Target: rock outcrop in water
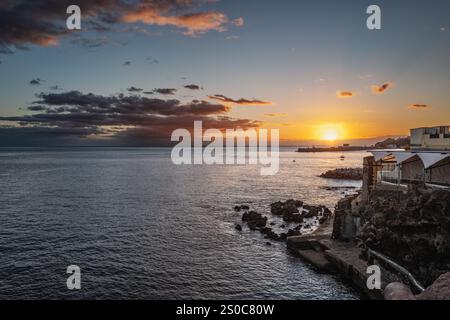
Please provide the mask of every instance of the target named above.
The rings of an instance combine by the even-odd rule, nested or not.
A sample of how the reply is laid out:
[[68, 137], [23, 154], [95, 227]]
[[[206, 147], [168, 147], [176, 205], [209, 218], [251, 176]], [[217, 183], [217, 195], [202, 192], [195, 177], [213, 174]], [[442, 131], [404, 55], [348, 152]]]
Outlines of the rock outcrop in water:
[[[314, 221], [316, 221], [317, 225], [326, 221], [331, 215], [331, 211], [327, 208], [323, 206], [312, 206], [306, 205], [301, 201], [291, 199], [284, 202], [279, 201], [271, 204], [271, 213], [276, 217], [282, 218], [286, 224], [281, 224], [278, 228], [286, 228], [286, 225], [296, 224], [296, 226], [287, 230], [289, 231], [277, 234], [274, 230], [276, 223], [272, 221], [268, 227], [268, 218], [261, 214], [253, 210], [249, 211], [249, 206], [235, 206], [234, 209], [236, 212], [245, 211], [242, 216], [242, 221], [246, 223], [250, 230], [258, 231], [266, 237], [264, 238], [276, 241], [285, 241], [288, 237], [301, 235], [304, 228], [308, 229], [313, 227]], [[236, 227], [240, 232], [241, 228], [237, 228], [238, 224]]]
[[319, 177], [332, 179], [347, 180], [362, 180], [363, 176], [363, 169], [361, 168], [340, 168], [336, 169], [327, 171], [326, 172], [321, 174]]
[[247, 211], [243, 214], [242, 219], [242, 221], [245, 221], [251, 230], [257, 230], [258, 228], [262, 228], [266, 226], [267, 222], [268, 219], [255, 211]]

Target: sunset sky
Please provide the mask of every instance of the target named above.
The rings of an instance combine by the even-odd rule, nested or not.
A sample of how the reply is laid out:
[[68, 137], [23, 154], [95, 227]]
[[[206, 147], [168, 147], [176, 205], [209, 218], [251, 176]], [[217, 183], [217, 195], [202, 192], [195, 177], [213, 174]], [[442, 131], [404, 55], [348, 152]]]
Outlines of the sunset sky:
[[[0, 146], [47, 145], [78, 145], [100, 140], [100, 144], [141, 145], [163, 145], [174, 129], [192, 126], [194, 120], [202, 120], [209, 128], [260, 127], [279, 128], [281, 137], [288, 144], [314, 139], [325, 140], [368, 138], [392, 135], [408, 135], [408, 128], [450, 124], [450, 0], [392, 0], [388, 1], [342, 0], [279, 0], [169, 0], [143, 1], [107, 0], [79, 1], [8, 0], [0, 2]], [[68, 31], [65, 26], [66, 7], [77, 3], [82, 9], [82, 30]], [[366, 28], [366, 7], [377, 3], [382, 9], [382, 29], [371, 31]]]

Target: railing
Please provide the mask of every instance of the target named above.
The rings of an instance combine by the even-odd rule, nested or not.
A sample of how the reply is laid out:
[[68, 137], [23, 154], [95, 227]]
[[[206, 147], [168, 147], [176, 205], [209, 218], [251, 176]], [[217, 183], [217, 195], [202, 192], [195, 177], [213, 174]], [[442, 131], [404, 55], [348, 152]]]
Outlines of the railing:
[[369, 256], [372, 256], [382, 261], [407, 278], [407, 279], [419, 292], [423, 292], [425, 289], [414, 277], [409, 271], [395, 262], [389, 258], [383, 255], [382, 254], [370, 249], [368, 249]]

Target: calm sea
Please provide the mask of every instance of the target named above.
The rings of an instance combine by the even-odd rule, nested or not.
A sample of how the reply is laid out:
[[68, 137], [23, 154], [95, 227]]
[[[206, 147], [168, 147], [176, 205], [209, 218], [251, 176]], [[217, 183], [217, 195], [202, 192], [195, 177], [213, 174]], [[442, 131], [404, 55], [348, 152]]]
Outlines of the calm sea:
[[[70, 298], [167, 299], [357, 299], [359, 295], [337, 278], [317, 272], [299, 259], [292, 256], [286, 251], [285, 243], [274, 243], [270, 247], [260, 234], [246, 229], [239, 233], [233, 226], [239, 222], [241, 216], [233, 211], [233, 205], [247, 203], [276, 222], [282, 222], [270, 216], [269, 206], [271, 202], [293, 198], [315, 205], [323, 204], [332, 208], [344, 192], [329, 186], [360, 186], [356, 182], [326, 180], [316, 176], [330, 168], [361, 166], [364, 152], [345, 153], [345, 160], [341, 161], [338, 153], [297, 153], [285, 148], [280, 154], [280, 172], [274, 176], [260, 176], [259, 166], [174, 166], [170, 160], [170, 149], [147, 148], [137, 149], [120, 149], [0, 149], [0, 299]], [[66, 267], [73, 264], [80, 266], [82, 288], [78, 291], [69, 291], [66, 286]]]

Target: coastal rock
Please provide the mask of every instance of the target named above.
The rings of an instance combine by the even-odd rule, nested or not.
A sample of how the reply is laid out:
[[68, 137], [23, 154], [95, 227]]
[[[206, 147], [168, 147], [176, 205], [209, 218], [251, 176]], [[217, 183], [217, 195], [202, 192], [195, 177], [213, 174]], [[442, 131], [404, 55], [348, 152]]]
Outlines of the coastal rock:
[[235, 206], [234, 207], [234, 211], [239, 212], [242, 210], [246, 210], [245, 211], [250, 209], [248, 205], [237, 205]]
[[242, 221], [246, 221], [248, 225], [251, 230], [256, 230], [259, 228], [265, 227], [268, 219], [261, 214], [260, 214], [255, 211], [248, 211], [250, 212], [245, 212], [242, 217]]
[[388, 284], [384, 290], [384, 299], [387, 300], [416, 300], [416, 298], [409, 287], [406, 285], [402, 283], [398, 282], [393, 282]]
[[271, 213], [278, 216], [282, 216], [284, 221], [290, 223], [302, 223], [306, 217], [307, 218], [319, 217], [321, 223], [325, 222], [331, 215], [331, 211], [327, 208], [323, 206], [312, 206], [304, 204], [302, 201], [290, 199], [285, 202], [279, 201], [271, 204]]
[[296, 236], [297, 236], [301, 235], [301, 232], [297, 230], [295, 230], [289, 229], [287, 233], [287, 237]]
[[240, 224], [236, 224], [235, 227], [236, 230], [241, 231], [242, 231], [242, 226]]
[[423, 300], [450, 300], [450, 272], [446, 272], [448, 273], [443, 274], [429, 287], [422, 293], [417, 296], [418, 299]]
[[326, 172], [321, 174], [319, 177], [331, 179], [348, 180], [362, 180], [363, 174], [363, 169], [361, 168], [340, 168], [336, 169], [327, 171]]
[[275, 215], [279, 215], [281, 216], [287, 214], [299, 213], [299, 209], [298, 208], [302, 207], [303, 203], [304, 202], [300, 201], [291, 199], [284, 202], [279, 201], [271, 204], [271, 213]]
[[371, 199], [361, 212], [362, 227], [359, 231], [358, 236], [365, 246], [389, 256], [395, 261], [406, 268], [424, 285], [431, 285], [440, 275], [449, 271], [450, 265], [450, 191], [444, 190], [434, 190], [418, 187], [407, 192], [375, 190], [371, 193]]
[[276, 234], [276, 233], [271, 230], [267, 232], [265, 237], [269, 239], [277, 241], [282, 240], [281, 235]]
[[299, 223], [303, 222], [303, 218], [302, 214], [289, 213], [285, 213], [284, 215], [283, 213], [283, 220], [286, 222], [294, 222]]

